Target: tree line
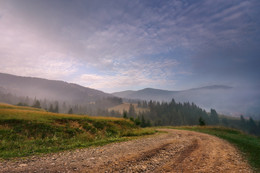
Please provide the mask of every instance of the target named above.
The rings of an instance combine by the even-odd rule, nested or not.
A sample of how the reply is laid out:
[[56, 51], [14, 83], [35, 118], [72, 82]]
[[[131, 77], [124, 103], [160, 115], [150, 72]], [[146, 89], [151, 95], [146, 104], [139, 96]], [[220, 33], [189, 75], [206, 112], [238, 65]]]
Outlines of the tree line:
[[260, 136], [260, 121], [256, 121], [252, 118], [244, 118], [243, 114], [240, 118], [230, 118], [226, 116], [221, 116], [213, 109], [207, 112], [199, 107], [193, 103], [186, 102], [182, 103], [177, 102], [173, 99], [169, 102], [143, 101], [134, 101], [137, 102], [137, 106], [141, 108], [146, 108], [147, 111], [139, 112], [136, 111], [134, 106], [131, 102], [129, 109], [122, 113], [113, 110], [109, 111], [106, 109], [112, 106], [121, 104], [123, 99], [115, 98], [107, 98], [93, 102], [82, 104], [76, 104], [70, 103], [63, 101], [52, 101], [45, 99], [41, 99], [25, 97], [18, 97], [14, 95], [10, 94], [0, 94], [0, 102], [3, 102], [11, 104], [15, 104], [21, 106], [32, 106], [32, 107], [45, 109], [47, 111], [57, 113], [80, 114], [84, 115], [97, 116], [105, 116], [122, 117], [127, 118], [134, 122], [138, 125], [142, 127], [155, 126], [172, 126], [195, 125], [216, 125], [234, 128], [239, 129], [247, 133], [253, 134], [259, 136]]
[[27, 96], [18, 96], [8, 93], [1, 93], [0, 91], [0, 102], [21, 106], [29, 106], [37, 108], [40, 108], [50, 112], [59, 113], [79, 114], [83, 115], [100, 116], [121, 116], [120, 112], [114, 111], [108, 111], [107, 108], [121, 104], [122, 104], [122, 99], [120, 98], [114, 97], [110, 97], [97, 100], [95, 102], [91, 102], [79, 104], [72, 103], [67, 101], [56, 100], [40, 99], [36, 98], [31, 98]]
[[260, 136], [260, 121], [255, 121], [252, 117], [246, 119], [242, 114], [240, 118], [230, 118], [227, 116], [219, 115], [215, 109], [211, 109], [209, 113], [199, 107], [193, 103], [186, 102], [182, 103], [176, 103], [174, 99], [170, 102], [138, 101], [138, 107], [145, 108], [149, 111], [142, 112], [137, 113], [132, 103], [130, 106], [128, 112], [129, 116], [135, 118], [141, 117], [147, 121], [149, 121], [149, 125], [156, 126], [173, 126], [196, 125], [210, 125], [221, 126], [239, 129], [247, 133], [255, 135]]

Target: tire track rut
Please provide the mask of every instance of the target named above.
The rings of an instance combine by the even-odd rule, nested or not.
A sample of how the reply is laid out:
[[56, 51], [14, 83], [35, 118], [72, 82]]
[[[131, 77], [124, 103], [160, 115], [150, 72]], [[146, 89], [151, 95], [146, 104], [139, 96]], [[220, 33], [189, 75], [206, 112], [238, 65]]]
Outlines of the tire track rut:
[[232, 145], [225, 141], [210, 135], [195, 132], [167, 129], [163, 129], [168, 133], [162, 133], [147, 137], [140, 138], [135, 140], [124, 142], [109, 144], [105, 146], [88, 148], [52, 154], [48, 154], [44, 156], [36, 156], [24, 159], [18, 159], [0, 162], [0, 172], [96, 172], [179, 172], [253, 172], [245, 160], [241, 156], [240, 154]]

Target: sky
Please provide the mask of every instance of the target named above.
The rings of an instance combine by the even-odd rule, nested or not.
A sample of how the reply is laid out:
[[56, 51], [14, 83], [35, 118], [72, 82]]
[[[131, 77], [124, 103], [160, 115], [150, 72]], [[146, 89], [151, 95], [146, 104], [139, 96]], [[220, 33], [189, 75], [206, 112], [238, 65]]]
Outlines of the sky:
[[215, 1], [205, 0], [166, 0], [162, 1], [148, 0], [34, 0], [0, 0], [0, 72], [23, 76], [28, 76], [67, 81], [107, 92], [112, 92], [126, 90], [136, 90], [149, 87], [170, 90], [180, 90], [210, 85], [226, 85], [236, 87], [260, 87], [260, 0], [219, 0]]

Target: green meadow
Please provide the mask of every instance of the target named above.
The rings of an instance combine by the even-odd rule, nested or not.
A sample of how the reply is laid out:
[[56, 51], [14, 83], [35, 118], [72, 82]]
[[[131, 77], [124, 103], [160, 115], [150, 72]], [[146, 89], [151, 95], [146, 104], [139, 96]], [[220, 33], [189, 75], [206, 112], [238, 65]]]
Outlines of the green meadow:
[[43, 110], [29, 107], [14, 106], [6, 104], [0, 104], [0, 158], [6, 159], [16, 157], [22, 157], [44, 153], [48, 153], [74, 149], [77, 148], [83, 148], [95, 145], [102, 145], [113, 142], [128, 140], [136, 136], [146, 135], [155, 133], [155, 129], [146, 129], [140, 128], [133, 123], [132, 121], [121, 118], [99, 117], [92, 117], [84, 115], [59, 114], [47, 112]]

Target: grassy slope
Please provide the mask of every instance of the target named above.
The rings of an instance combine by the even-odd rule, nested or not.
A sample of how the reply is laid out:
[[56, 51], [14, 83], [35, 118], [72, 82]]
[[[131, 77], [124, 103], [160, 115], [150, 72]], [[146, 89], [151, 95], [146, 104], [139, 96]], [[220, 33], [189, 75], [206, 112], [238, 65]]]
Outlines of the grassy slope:
[[210, 127], [204, 126], [206, 127], [197, 126], [193, 126], [191, 127], [178, 127], [175, 129], [180, 129], [196, 131], [205, 133], [217, 136], [218, 137], [226, 140], [233, 144], [245, 155], [249, 162], [251, 166], [260, 172], [260, 138], [246, 134], [240, 131], [233, 129], [221, 127]]
[[102, 145], [110, 142], [127, 140], [129, 136], [136, 136], [154, 133], [156, 131], [149, 129], [141, 129], [135, 126], [133, 122], [120, 118], [94, 117], [75, 115], [50, 113], [43, 110], [27, 107], [14, 106], [5, 104], [0, 104], [0, 158], [20, 157], [43, 153], [55, 152], [70, 149], [86, 147], [93, 145]]

